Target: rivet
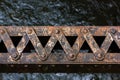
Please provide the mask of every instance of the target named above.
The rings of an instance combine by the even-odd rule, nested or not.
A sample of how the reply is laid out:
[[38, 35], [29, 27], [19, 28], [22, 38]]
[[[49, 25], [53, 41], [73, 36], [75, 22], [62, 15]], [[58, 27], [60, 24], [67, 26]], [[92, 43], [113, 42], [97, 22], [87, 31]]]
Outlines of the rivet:
[[44, 58], [46, 57], [46, 54], [42, 54], [41, 57]]
[[74, 58], [74, 55], [73, 54], [69, 54], [70, 58]]
[[71, 66], [70, 65], [66, 65], [67, 68]]
[[50, 65], [53, 67], [55, 67], [55, 65]]
[[83, 31], [84, 35], [86, 33], [88, 33], [88, 31], [89, 30], [85, 29]]
[[2, 34], [6, 33], [5, 32], [5, 31], [1, 29], [0, 32]]
[[60, 30], [56, 29], [58, 30], [55, 30], [55, 33], [58, 34], [60, 33]]
[[102, 54], [99, 53], [98, 56], [100, 59], [102, 56]]
[[28, 34], [31, 34], [32, 33], [32, 29], [29, 29], [28, 32]]
[[98, 67], [98, 65], [94, 65], [94, 67]]
[[28, 65], [24, 65], [24, 67], [28, 67]]
[[19, 55], [16, 54], [12, 54], [12, 57], [15, 58]]
[[38, 65], [38, 67], [42, 67], [42, 65]]
[[10, 65], [10, 67], [14, 67], [14, 65]]
[[96, 58], [99, 62], [100, 61], [104, 60], [104, 55], [102, 53], [98, 53], [100, 54], [97, 54]]

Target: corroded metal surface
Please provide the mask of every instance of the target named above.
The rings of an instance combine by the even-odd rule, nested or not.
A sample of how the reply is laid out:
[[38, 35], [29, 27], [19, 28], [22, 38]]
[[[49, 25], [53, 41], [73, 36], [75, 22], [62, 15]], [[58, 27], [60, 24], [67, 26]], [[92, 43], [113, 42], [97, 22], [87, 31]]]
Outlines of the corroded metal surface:
[[[43, 26], [26, 27], [28, 26], [21, 27], [3, 26], [1, 26], [0, 29], [0, 41], [3, 41], [8, 52], [6, 53], [0, 53], [0, 63], [3, 64], [120, 64], [120, 28], [118, 25], [117, 27], [113, 26], [110, 27], [106, 26], [102, 26], [98, 27], [94, 26], [79, 26], [75, 27], [73, 26], [69, 27], [65, 26], [64, 27], [60, 26], [61, 27], [45, 26], [47, 27]], [[58, 40], [63, 49], [64, 53], [59, 53], [53, 54], [52, 51]], [[83, 45], [83, 43], [86, 41], [92, 51], [92, 53], [82, 52], [80, 52], [80, 50]], [[27, 45], [29, 41], [31, 42], [35, 50], [35, 51], [27, 53], [23, 53], [23, 51]], [[117, 52], [118, 53], [111, 52], [113, 53], [108, 52], [108, 50], [111, 45], [114, 40], [115, 42], [119, 48]], [[94, 36], [105, 36], [105, 38], [101, 45], [100, 47], [94, 38]], [[40, 41], [38, 37], [40, 37], [41, 36], [50, 36], [49, 40], [48, 41], [44, 47], [42, 44], [45, 41]], [[68, 36], [75, 36], [77, 37], [73, 45], [71, 47], [70, 43], [66, 37]], [[22, 37], [17, 46], [14, 45], [15, 42], [12, 41], [11, 37], [16, 37], [16, 40], [18, 36], [20, 36]]]

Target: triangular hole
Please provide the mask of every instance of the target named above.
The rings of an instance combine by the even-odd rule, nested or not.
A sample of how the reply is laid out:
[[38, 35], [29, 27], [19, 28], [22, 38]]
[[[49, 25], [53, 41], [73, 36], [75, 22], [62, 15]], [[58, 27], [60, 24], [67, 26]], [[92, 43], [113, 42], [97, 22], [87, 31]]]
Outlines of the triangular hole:
[[7, 53], [8, 52], [6, 47], [3, 41], [1, 41], [0, 44], [0, 53]]
[[120, 50], [118, 46], [115, 41], [113, 41], [108, 50], [108, 53], [120, 53]]
[[66, 36], [67, 41], [68, 41], [71, 46], [72, 47], [75, 42], [77, 38], [77, 36]]
[[56, 53], [54, 52], [60, 51], [64, 53], [64, 51], [60, 43], [59, 42], [58, 40], [56, 44], [54, 47], [51, 52], [52, 53]]
[[12, 36], [10, 37], [15, 47], [17, 46], [20, 41], [22, 37], [23, 36]]
[[45, 47], [45, 46], [50, 38], [50, 36], [38, 36], [39, 39], [43, 47]]
[[101, 47], [102, 44], [105, 39], [106, 36], [93, 36], [99, 47]]
[[80, 53], [93, 53], [87, 42], [85, 41], [82, 46], [80, 50]]
[[30, 40], [23, 51], [23, 53], [27, 53], [36, 52], [35, 49], [32, 44]]

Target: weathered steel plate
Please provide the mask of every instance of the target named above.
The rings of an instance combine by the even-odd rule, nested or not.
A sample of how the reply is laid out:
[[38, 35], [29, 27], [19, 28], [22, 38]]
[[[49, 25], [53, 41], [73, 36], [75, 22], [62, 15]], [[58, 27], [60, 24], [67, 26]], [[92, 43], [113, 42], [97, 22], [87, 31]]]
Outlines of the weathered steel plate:
[[[0, 63], [3, 64], [18, 64], [22, 65], [26, 64], [29, 65], [33, 64], [36, 65], [55, 64], [62, 64], [66, 65], [67, 64], [72, 65], [72, 64], [76, 65], [81, 64], [102, 64], [100, 65], [109, 64], [120, 64], [120, 27], [118, 26], [59, 26], [55, 27], [51, 26], [30, 26], [32, 27], [24, 26], [25, 27], [19, 26], [1, 26], [0, 29], [0, 42], [3, 42], [7, 51], [8, 52], [4, 52], [2, 49], [4, 48], [1, 48], [0, 53]], [[29, 40], [34, 48], [35, 49], [30, 51], [32, 52], [24, 52], [24, 50], [28, 44], [29, 42]], [[57, 50], [53, 52], [52, 51], [55, 46], [57, 46], [57, 42], [59, 42], [60, 46], [64, 49], [63, 50], [59, 52], [59, 50], [57, 53]], [[87, 52], [87, 49], [81, 50], [85, 41], [86, 41], [91, 50], [91, 52]], [[101, 37], [106, 37], [100, 45], [99, 40], [101, 40]], [[44, 46], [43, 44], [48, 36], [49, 37], [50, 37]], [[118, 49], [114, 49], [114, 47], [115, 43], [117, 45]], [[17, 38], [20, 37], [21, 37], [20, 41], [18, 42], [17, 42]], [[76, 37], [75, 41], [73, 42], [72, 37]], [[110, 48], [111, 46], [113, 49], [113, 51], [109, 50]], [[12, 38], [13, 36], [16, 40], [12, 40]], [[71, 39], [67, 40], [69, 39], [66, 37], [71, 37]], [[97, 42], [96, 40], [94, 37], [97, 37]], [[31, 47], [29, 44], [28, 49]], [[115, 42], [113, 46], [112, 44], [113, 42]], [[73, 44], [71, 45], [72, 42]]]

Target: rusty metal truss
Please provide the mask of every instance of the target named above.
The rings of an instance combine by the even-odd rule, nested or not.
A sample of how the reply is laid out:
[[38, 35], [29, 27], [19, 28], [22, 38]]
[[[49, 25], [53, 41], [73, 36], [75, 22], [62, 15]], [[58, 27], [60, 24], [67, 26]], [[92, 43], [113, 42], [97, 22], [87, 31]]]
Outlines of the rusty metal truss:
[[[35, 26], [31, 27], [23, 26], [18, 27], [8, 26], [1, 26], [0, 29], [0, 43], [1, 41], [0, 48], [0, 63], [3, 64], [36, 64], [40, 66], [40, 65], [45, 64], [120, 64], [120, 27], [118, 26], [71, 26], [61, 26], [57, 27], [49, 26]], [[58, 46], [58, 42], [60, 47], [61, 45], [62, 50], [57, 49], [53, 50], [56, 47], [54, 46]], [[28, 52], [23, 50], [27, 50], [33, 46], [34, 50], [28, 51]], [[88, 46], [91, 51], [88, 51]], [[102, 38], [104, 40], [101, 42]], [[30, 43], [31, 43], [31, 45], [27, 45]], [[4, 50], [6, 49], [7, 51], [5, 52]], [[27, 48], [27, 49], [24, 48], [28, 47]], [[112, 50], [113, 48], [113, 52]]]

